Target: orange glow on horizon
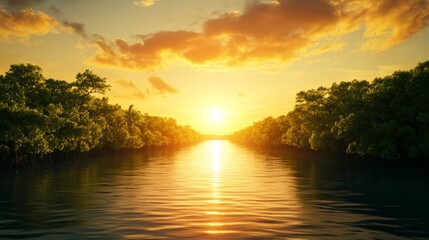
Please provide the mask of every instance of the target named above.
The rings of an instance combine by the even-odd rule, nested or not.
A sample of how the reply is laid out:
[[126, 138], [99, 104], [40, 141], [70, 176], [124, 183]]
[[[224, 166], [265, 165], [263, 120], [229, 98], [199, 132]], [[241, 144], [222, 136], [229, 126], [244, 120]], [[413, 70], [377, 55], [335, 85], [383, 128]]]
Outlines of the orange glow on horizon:
[[[328, 87], [334, 82], [349, 81], [356, 79], [371, 81], [375, 78], [392, 74], [395, 70], [406, 70], [429, 59], [428, 43], [429, 29], [427, 22], [429, 15], [429, 4], [422, 6], [420, 0], [399, 1], [379, 0], [345, 1], [340, 4], [335, 1], [324, 1], [310, 0], [311, 4], [301, 1], [257, 1], [249, 5], [242, 1], [231, 1], [227, 5], [222, 1], [181, 1], [135, 0], [133, 5], [123, 1], [109, 1], [100, 9], [98, 1], [55, 1], [55, 8], [64, 16], [76, 16], [72, 23], [53, 13], [51, 1], [4, 1], [0, 5], [0, 22], [8, 22], [7, 28], [0, 27], [0, 75], [8, 70], [10, 65], [29, 62], [42, 67], [44, 77], [73, 81], [77, 73], [87, 69], [106, 79], [111, 88], [106, 94], [111, 104], [119, 104], [123, 108], [134, 104], [135, 109], [153, 116], [173, 118], [182, 125], [189, 125], [202, 134], [214, 135], [231, 134], [267, 117], [285, 115], [294, 108], [296, 93], [323, 86]], [[99, 20], [112, 13], [116, 16], [114, 24]], [[137, 25], [149, 19], [151, 23], [141, 28]], [[199, 12], [208, 17], [200, 18], [194, 12]]]
[[207, 116], [209, 122], [214, 125], [219, 125], [223, 124], [226, 118], [226, 114], [224, 110], [220, 108], [212, 108], [210, 109], [209, 110]]
[[230, 117], [229, 110], [221, 106], [204, 107], [205, 104], [201, 104], [203, 105], [198, 110], [194, 111], [192, 115], [198, 117], [191, 117], [190, 121], [194, 121], [193, 128], [203, 134], [213, 135], [217, 135], [230, 134], [239, 129], [239, 128], [233, 126], [231, 121], [235, 121]]

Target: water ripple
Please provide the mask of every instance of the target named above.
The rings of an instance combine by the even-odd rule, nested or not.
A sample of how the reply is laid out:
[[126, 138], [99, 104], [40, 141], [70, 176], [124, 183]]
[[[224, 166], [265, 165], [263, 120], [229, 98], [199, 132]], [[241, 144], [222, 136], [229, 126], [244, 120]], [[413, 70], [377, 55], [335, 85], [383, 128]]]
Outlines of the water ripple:
[[[19, 172], [7, 172], [0, 176], [0, 238], [21, 239], [318, 239], [404, 239], [408, 238], [423, 239], [428, 237], [429, 222], [426, 195], [421, 195], [419, 201], [413, 198], [415, 204], [411, 206], [397, 199], [403, 195], [399, 189], [392, 190], [388, 185], [383, 185], [379, 178], [387, 179], [389, 175], [379, 175], [354, 171], [347, 168], [328, 168], [311, 161], [299, 161], [266, 153], [256, 153], [224, 141], [208, 141], [196, 146], [171, 153], [154, 153], [150, 156], [140, 153], [112, 156], [90, 162], [86, 165], [78, 165], [66, 168], [26, 170]], [[411, 182], [421, 185], [422, 189], [427, 189], [428, 182]]]

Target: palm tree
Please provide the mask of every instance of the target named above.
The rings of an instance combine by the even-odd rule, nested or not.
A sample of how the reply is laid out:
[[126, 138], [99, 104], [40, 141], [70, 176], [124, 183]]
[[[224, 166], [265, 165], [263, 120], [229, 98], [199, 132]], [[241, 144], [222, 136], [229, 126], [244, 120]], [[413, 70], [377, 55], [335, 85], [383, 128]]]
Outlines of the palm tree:
[[131, 132], [132, 127], [142, 119], [142, 117], [141, 113], [133, 108], [133, 105], [130, 105], [127, 111], [125, 111], [125, 116], [127, 123], [128, 131]]

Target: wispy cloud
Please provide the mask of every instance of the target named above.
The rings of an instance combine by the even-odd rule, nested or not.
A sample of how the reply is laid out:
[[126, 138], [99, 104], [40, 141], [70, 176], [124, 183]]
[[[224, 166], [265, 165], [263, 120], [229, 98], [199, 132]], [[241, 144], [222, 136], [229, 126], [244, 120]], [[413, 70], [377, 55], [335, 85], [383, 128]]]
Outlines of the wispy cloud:
[[269, 62], [285, 63], [306, 55], [314, 55], [340, 49], [345, 45], [341, 36], [364, 28], [363, 41], [360, 50], [381, 51], [401, 42], [419, 32], [429, 25], [429, 5], [428, 0], [382, 0], [378, 1], [366, 0], [278, 0], [276, 1], [250, 1], [242, 12], [228, 12], [203, 22], [201, 31], [163, 31], [141, 36], [137, 42], [131, 43], [121, 39], [110, 41], [100, 36], [96, 37], [93, 42], [97, 52], [92, 61], [97, 64], [109, 66], [147, 71], [163, 67], [173, 60], [181, 59], [193, 64], [200, 64], [220, 63], [230, 66], [239, 66]]
[[[117, 85], [115, 89], [122, 89], [116, 93], [121, 93], [116, 95], [119, 96], [129, 98], [137, 98], [141, 100], [146, 100], [149, 95], [158, 94], [164, 96], [167, 94], [174, 94], [179, 92], [177, 89], [167, 84], [164, 80], [157, 76], [152, 76], [146, 79], [150, 83], [150, 88], [142, 88], [138, 86], [135, 82], [131, 80], [123, 79], [113, 80], [113, 84]], [[122, 94], [127, 93], [124, 95]]]
[[147, 79], [148, 81], [154, 89], [156, 89], [160, 94], [165, 95], [166, 93], [170, 93], [173, 94], [178, 93], [178, 90], [168, 84], [162, 79], [160, 77], [154, 76], [152, 76]]
[[87, 34], [85, 29], [85, 25], [81, 23], [71, 22], [65, 21], [64, 20], [63, 25], [66, 29], [70, 30], [75, 33], [83, 37], [83, 38], [87, 38]]
[[55, 16], [57, 16], [61, 14], [61, 10], [55, 6], [54, 5], [50, 7], [48, 11], [49, 13]]
[[138, 6], [145, 7], [149, 7], [155, 4], [156, 1], [159, 1], [157, 0], [137, 0], [139, 1], [135, 1], [134, 4]]
[[141, 36], [141, 41], [134, 44], [128, 44], [124, 39], [118, 39], [112, 42], [108, 41], [102, 37], [95, 35], [94, 38], [94, 45], [98, 51], [93, 60], [104, 65], [123, 67], [133, 69], [152, 69], [163, 64], [163, 58], [162, 54], [168, 52], [179, 53], [190, 46], [192, 40], [199, 36], [199, 33], [184, 31], [178, 31], [174, 32], [158, 32], [154, 34], [146, 36]]
[[371, 6], [366, 10], [366, 14], [362, 17], [367, 27], [363, 36], [369, 40], [363, 44], [362, 49], [365, 50], [373, 50], [377, 51], [384, 50], [416, 34], [429, 25], [429, 0], [409, 0], [405, 1], [395, 0], [384, 0], [382, 1], [373, 1]]
[[55, 32], [56, 28], [59, 24], [55, 19], [47, 15], [46, 13], [29, 9], [25, 9], [15, 12], [8, 12], [0, 6], [0, 40], [17, 39], [21, 41], [28, 41], [31, 36], [40, 35], [44, 35], [48, 33]]
[[6, 7], [13, 10], [17, 10], [26, 8], [30, 7], [34, 5], [41, 4], [45, 2], [45, 0], [3, 0], [0, 3], [4, 2], [6, 3], [4, 3]]
[[126, 89], [126, 90], [130, 92], [131, 93], [127, 96], [132, 96], [138, 98], [142, 100], [146, 99], [147, 96], [146, 95], [133, 81], [124, 79], [118, 79], [120, 80], [115, 80], [114, 83], [115, 83]]

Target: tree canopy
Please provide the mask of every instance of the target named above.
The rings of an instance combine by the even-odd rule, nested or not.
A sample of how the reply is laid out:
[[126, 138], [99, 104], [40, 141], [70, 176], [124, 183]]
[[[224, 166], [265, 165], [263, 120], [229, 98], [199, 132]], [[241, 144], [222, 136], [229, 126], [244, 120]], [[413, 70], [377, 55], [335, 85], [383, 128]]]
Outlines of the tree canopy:
[[132, 104], [126, 111], [118, 105], [112, 105], [108, 103], [108, 99], [102, 95], [110, 88], [105, 79], [100, 77], [88, 70], [77, 74], [75, 81], [70, 82], [45, 78], [40, 67], [30, 64], [17, 64], [11, 66], [8, 72], [0, 76], [0, 160], [4, 162], [17, 162], [37, 158], [56, 152], [85, 152], [96, 149], [137, 149], [153, 146], [166, 146], [190, 144], [199, 140], [200, 135], [188, 126], [179, 126], [174, 119], [149, 116], [134, 109]]
[[[107, 81], [88, 70], [77, 74], [75, 81], [70, 82], [43, 77], [41, 67], [30, 64], [14, 64], [5, 74], [0, 76], [0, 161], [5, 162], [17, 162], [41, 157], [57, 152], [85, 152], [96, 149], [138, 149], [154, 146], [175, 146], [193, 143], [201, 139], [200, 135], [189, 126], [179, 126], [173, 118], [164, 118], [141, 113], [131, 105], [125, 110], [118, 105], [112, 105], [104, 95], [109, 88]], [[404, 158], [429, 158], [429, 98], [429, 62], [420, 63], [411, 71], [396, 71], [392, 75], [375, 79], [371, 82], [354, 80], [350, 82], [333, 83], [329, 88], [323, 87], [306, 91], [302, 91], [297, 94], [295, 108], [287, 114], [276, 118], [269, 117], [235, 133], [230, 137], [235, 141], [242, 143], [261, 146], [289, 146], [304, 149], [332, 151], [393, 160]]]
[[286, 145], [303, 149], [322, 150], [347, 153], [393, 160], [403, 158], [429, 158], [429, 61], [419, 64], [413, 69], [409, 71], [396, 71], [392, 75], [375, 79], [371, 82], [354, 80], [350, 82], [333, 83], [329, 88], [322, 87], [297, 93], [295, 110], [277, 118], [269, 117], [233, 134], [231, 139], [242, 143], [261, 146]]

